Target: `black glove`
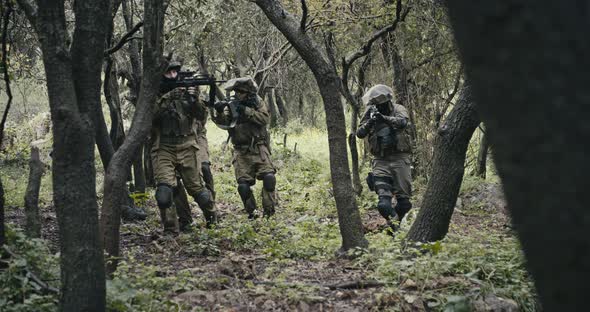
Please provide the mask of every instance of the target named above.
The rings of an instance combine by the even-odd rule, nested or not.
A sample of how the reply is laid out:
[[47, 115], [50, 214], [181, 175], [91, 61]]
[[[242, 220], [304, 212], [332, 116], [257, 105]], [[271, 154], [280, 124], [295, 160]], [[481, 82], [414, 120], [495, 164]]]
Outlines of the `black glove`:
[[374, 114], [374, 120], [379, 121], [383, 121], [385, 119], [383, 115], [379, 112], [378, 112]]
[[243, 114], [245, 110], [245, 106], [240, 103], [238, 104], [237, 104], [235, 108], [238, 115], [242, 115]]
[[222, 113], [224, 109], [227, 104], [227, 102], [223, 101], [218, 101], [220, 102], [216, 102], [214, 105], [215, 110], [219, 113]]

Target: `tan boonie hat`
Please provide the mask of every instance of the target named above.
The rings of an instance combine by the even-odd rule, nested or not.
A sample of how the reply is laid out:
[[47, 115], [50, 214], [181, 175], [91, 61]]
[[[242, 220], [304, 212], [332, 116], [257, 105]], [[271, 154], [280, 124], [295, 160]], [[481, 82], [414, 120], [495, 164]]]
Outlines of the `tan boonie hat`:
[[228, 81], [226, 83], [223, 88], [227, 91], [233, 91], [238, 90], [243, 91], [249, 93], [256, 93], [258, 88], [258, 87], [255, 81], [250, 77], [243, 77], [239, 78], [235, 78]]
[[375, 105], [383, 103], [390, 101], [394, 102], [394, 94], [393, 90], [389, 87], [385, 85], [380, 84], [372, 87], [363, 95], [362, 99], [363, 105]]

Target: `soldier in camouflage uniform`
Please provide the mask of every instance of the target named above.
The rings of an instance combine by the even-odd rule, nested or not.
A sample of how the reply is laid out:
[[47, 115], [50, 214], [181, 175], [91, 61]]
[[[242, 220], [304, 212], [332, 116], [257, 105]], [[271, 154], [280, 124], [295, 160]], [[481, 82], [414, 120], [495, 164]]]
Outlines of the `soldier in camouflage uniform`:
[[[358, 138], [368, 138], [369, 149], [374, 158], [372, 165], [372, 175], [370, 174], [368, 180], [370, 189], [375, 191], [378, 195], [378, 211], [387, 220], [393, 231], [396, 231], [396, 222], [400, 222], [412, 206], [410, 201], [411, 193], [411, 144], [409, 115], [405, 107], [401, 105], [393, 103], [394, 99], [393, 90], [385, 85], [376, 85], [367, 91], [362, 99], [367, 108], [356, 133]], [[392, 208], [392, 198], [395, 194], [397, 205]]]
[[[201, 173], [206, 187], [211, 193], [213, 200], [215, 200], [215, 196], [214, 183], [209, 155], [208, 144], [205, 125], [207, 120], [208, 112], [206, 111], [202, 118], [195, 121], [195, 129], [197, 145], [198, 146], [197, 157], [200, 162]], [[174, 190], [174, 202], [178, 216], [179, 226], [180, 231], [189, 231], [192, 227], [193, 221], [190, 208], [180, 175], [177, 172], [177, 186]]]
[[266, 105], [261, 98], [257, 96], [257, 85], [251, 77], [230, 79], [225, 86], [225, 91], [234, 91], [236, 97], [228, 103], [229, 102], [219, 102], [215, 104], [216, 115], [211, 119], [218, 124], [223, 125], [233, 124], [228, 129], [234, 151], [233, 165], [238, 186], [238, 192], [250, 219], [257, 218], [256, 211], [257, 207], [254, 195], [251, 189], [257, 179], [263, 181], [262, 196], [263, 215], [270, 218], [275, 212], [276, 202], [275, 185], [276, 187], [275, 168], [270, 160], [269, 139], [267, 128], [270, 118]]
[[155, 179], [157, 183], [156, 198], [161, 215], [165, 231], [175, 231], [175, 223], [167, 218], [167, 210], [172, 207], [174, 190], [177, 185], [176, 171], [180, 174], [186, 190], [195, 200], [202, 210], [208, 227], [217, 222], [216, 210], [211, 193], [205, 186], [201, 174], [201, 162], [198, 157], [198, 148], [195, 132], [195, 120], [201, 120], [206, 112], [206, 105], [198, 99], [195, 88], [173, 88], [170, 83], [175, 81], [181, 66], [179, 62], [171, 62], [164, 75], [161, 86], [161, 96], [158, 100], [157, 110], [154, 120], [152, 130], [153, 143], [151, 153]]

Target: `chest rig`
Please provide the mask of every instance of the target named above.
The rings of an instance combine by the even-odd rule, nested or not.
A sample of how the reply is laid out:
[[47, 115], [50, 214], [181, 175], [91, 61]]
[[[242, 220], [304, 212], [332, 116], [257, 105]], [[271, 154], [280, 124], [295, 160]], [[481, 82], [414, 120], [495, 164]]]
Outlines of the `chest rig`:
[[193, 134], [194, 117], [191, 113], [191, 99], [189, 95], [183, 92], [171, 91], [169, 95], [163, 99], [160, 105], [160, 134], [164, 137], [181, 137]]

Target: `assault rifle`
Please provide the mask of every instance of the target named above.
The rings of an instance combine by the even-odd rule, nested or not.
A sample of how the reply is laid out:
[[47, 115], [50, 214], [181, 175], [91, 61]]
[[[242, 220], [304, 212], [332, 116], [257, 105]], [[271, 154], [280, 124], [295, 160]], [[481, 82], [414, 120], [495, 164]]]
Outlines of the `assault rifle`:
[[218, 114], [226, 114], [229, 118], [229, 123], [224, 125], [225, 124], [215, 124], [222, 129], [227, 130], [235, 127], [236, 124], [244, 107], [256, 108], [258, 104], [255, 99], [240, 100], [235, 97], [230, 97], [229, 99], [221, 101], [215, 103], [214, 107]]
[[177, 79], [172, 81], [165, 81], [161, 82], [160, 89], [161, 93], [165, 93], [170, 91], [176, 88], [182, 87], [186, 88], [200, 86], [209, 86], [209, 101], [208, 106], [212, 107], [214, 105], [216, 93], [216, 83], [220, 83], [227, 82], [224, 80], [216, 80], [214, 76], [199, 74], [193, 71], [179, 71], [178, 74]]

